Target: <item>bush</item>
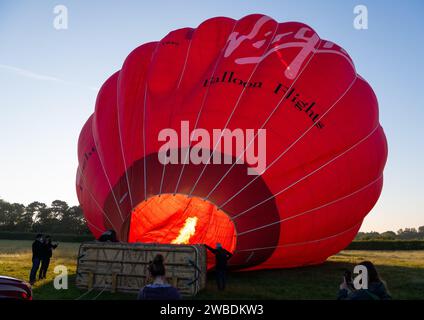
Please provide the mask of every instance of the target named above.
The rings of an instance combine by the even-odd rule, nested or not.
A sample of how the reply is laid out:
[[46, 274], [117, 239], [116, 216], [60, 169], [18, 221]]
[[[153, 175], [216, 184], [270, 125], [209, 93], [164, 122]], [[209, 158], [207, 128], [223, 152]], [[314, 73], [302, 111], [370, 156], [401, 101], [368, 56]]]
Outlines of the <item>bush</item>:
[[351, 243], [345, 250], [424, 250], [424, 240], [356, 240]]

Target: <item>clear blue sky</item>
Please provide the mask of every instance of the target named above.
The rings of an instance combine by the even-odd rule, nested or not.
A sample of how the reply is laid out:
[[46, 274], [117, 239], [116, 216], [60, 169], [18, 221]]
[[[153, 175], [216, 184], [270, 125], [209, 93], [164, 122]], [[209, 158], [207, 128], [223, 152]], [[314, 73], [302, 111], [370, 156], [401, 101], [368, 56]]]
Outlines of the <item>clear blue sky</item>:
[[[334, 41], [346, 49], [354, 60], [358, 71], [373, 87], [379, 100], [381, 122], [385, 130], [389, 145], [389, 157], [385, 172], [385, 182], [382, 195], [377, 205], [366, 219], [362, 231], [382, 231], [424, 225], [424, 169], [424, 129], [423, 30], [424, 1], [305, 1], [299, 0], [251, 1], [247, 0], [181, 1], [8, 1], [0, 0], [0, 198], [12, 202], [28, 203], [35, 200], [49, 203], [58, 198], [77, 205], [74, 184], [77, 165], [76, 147], [78, 135], [83, 124], [93, 111], [97, 90], [108, 76], [119, 69], [124, 59], [132, 49], [145, 42], [159, 39], [174, 29], [187, 26], [195, 27], [205, 19], [216, 16], [228, 16], [236, 19], [251, 13], [264, 13], [279, 21], [300, 21], [310, 25], [324, 38]], [[353, 28], [353, 8], [360, 3], [366, 5], [369, 12], [369, 29], [360, 31]], [[69, 30], [57, 30], [53, 28], [53, 7], [58, 4], [67, 5], [69, 16]]]

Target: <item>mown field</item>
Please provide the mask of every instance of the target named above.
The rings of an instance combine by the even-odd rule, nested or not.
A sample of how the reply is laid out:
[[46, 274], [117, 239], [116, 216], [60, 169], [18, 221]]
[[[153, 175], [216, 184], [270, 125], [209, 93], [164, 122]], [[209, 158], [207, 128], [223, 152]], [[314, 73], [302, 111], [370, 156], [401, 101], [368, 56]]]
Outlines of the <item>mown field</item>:
[[[327, 262], [322, 265], [291, 269], [230, 273], [227, 291], [219, 292], [215, 287], [214, 274], [210, 272], [206, 289], [194, 298], [199, 299], [335, 299], [345, 268], [353, 269], [354, 265], [363, 260], [370, 260], [375, 263], [382, 277], [386, 282], [390, 292], [395, 299], [424, 299], [424, 250], [394, 251], [376, 251], [346, 250], [329, 258]], [[47, 279], [35, 284], [33, 290], [35, 299], [101, 299], [136, 299], [134, 294], [113, 294], [106, 292], [94, 292], [81, 296], [86, 292], [78, 289], [74, 286], [78, 243], [61, 243], [54, 254]], [[0, 240], [0, 275], [7, 275], [27, 280], [31, 264], [31, 241], [21, 240]], [[57, 264], [67, 266], [69, 274], [69, 288], [65, 290], [57, 290], [53, 288], [54, 268]]]

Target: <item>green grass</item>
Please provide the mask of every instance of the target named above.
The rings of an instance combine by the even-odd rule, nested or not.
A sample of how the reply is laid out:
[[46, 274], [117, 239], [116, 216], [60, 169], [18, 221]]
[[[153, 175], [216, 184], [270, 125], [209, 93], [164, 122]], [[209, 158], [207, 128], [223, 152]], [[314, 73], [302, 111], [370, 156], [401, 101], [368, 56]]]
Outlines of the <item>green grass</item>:
[[[346, 250], [332, 257], [325, 263], [321, 265], [290, 269], [253, 271], [249, 272], [236, 272], [229, 275], [227, 291], [218, 292], [215, 286], [214, 273], [208, 274], [207, 288], [197, 295], [194, 299], [334, 299], [337, 293], [339, 283], [341, 282], [343, 273], [346, 268], [353, 269], [354, 265], [363, 260], [370, 260], [375, 263], [382, 277], [386, 282], [390, 292], [395, 299], [424, 299], [424, 251], [372, 251]], [[75, 280], [76, 260], [79, 243], [62, 243], [54, 253], [47, 279], [36, 283], [33, 289], [35, 299], [76, 299], [86, 292], [78, 289], [74, 285]], [[31, 264], [31, 241], [15, 240], [0, 240], [0, 275], [7, 275], [27, 280]], [[54, 269], [56, 265], [67, 265], [69, 276], [69, 290], [57, 290], [53, 288]], [[99, 293], [94, 291], [82, 297], [85, 299], [135, 299], [135, 294], [112, 294], [108, 292], [104, 292], [97, 297]]]

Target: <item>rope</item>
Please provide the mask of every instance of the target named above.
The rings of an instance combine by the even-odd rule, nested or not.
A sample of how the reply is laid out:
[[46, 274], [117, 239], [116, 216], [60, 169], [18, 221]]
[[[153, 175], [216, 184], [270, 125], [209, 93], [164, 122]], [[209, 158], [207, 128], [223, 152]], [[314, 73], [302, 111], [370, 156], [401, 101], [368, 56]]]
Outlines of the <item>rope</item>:
[[[314, 124], [313, 124], [299, 137], [287, 147], [284, 151], [279, 154], [279, 156], [270, 163], [264, 170], [261, 174], [261, 175], [258, 175], [254, 178], [241, 189], [236, 193], [224, 202], [220, 207], [221, 208], [236, 197], [239, 194], [255, 181], [272, 166], [277, 162], [298, 142], [316, 125]], [[349, 92], [355, 82], [356, 82], [357, 76], [356, 74], [354, 79], [345, 91], [333, 104], [319, 119], [318, 121], [320, 120], [333, 109], [344, 96]], [[254, 137], [249, 144], [250, 145], [255, 138]], [[255, 137], [258, 135], [256, 133]], [[248, 149], [246, 148], [244, 152]], [[229, 170], [231, 170], [231, 166]]]
[[[188, 46], [186, 55], [184, 63], [179, 79], [176, 89], [174, 90], [172, 99], [174, 99], [179, 88], [181, 84], [183, 77], [185, 74], [186, 69], [188, 62], [188, 58], [190, 53], [192, 42], [196, 29], [192, 29], [192, 32]], [[159, 197], [162, 193], [162, 189], [166, 170], [166, 164], [163, 164], [163, 168], [162, 173], [160, 186], [159, 193]], [[170, 113], [169, 119], [168, 121], [169, 127], [171, 126], [174, 109], [172, 109]]]
[[[208, 86], [204, 95], [197, 115], [194, 129], [190, 137], [189, 144], [185, 159], [179, 176], [177, 182], [174, 192], [174, 194], [176, 194], [178, 190], [179, 185], [184, 172], [185, 166], [187, 162], [188, 158], [190, 152], [191, 144], [193, 137], [194, 130], [197, 129], [198, 123], [200, 119], [201, 114], [209, 93], [210, 86]], [[225, 50], [224, 51], [225, 45], [221, 50], [214, 67], [212, 74], [210, 78], [213, 78], [217, 69], [218, 65], [222, 58]], [[239, 20], [237, 20], [237, 21], [234, 25], [232, 30], [230, 34], [233, 33], [235, 29], [238, 24]]]
[[[219, 144], [224, 133], [224, 131], [227, 127], [240, 103], [241, 99], [243, 96], [246, 90], [247, 86], [245, 86], [242, 90], [238, 97], [234, 106], [224, 126], [224, 129], [222, 130], [218, 140], [215, 145], [211, 154], [203, 168], [200, 174], [192, 188], [189, 194], [190, 197], [197, 185], [204, 173], [208, 164], [209, 164]], [[265, 53], [267, 52], [273, 42], [274, 39], [279, 26], [278, 22], [277, 24], [276, 22], [276, 27], [270, 40], [264, 52]], [[248, 79], [247, 82], [250, 82], [256, 71], [263, 60], [260, 60], [255, 66]]]
[[75, 300], [79, 300], [83, 297], [95, 289], [93, 288], [91, 288], [91, 289], [87, 291], [75, 299]]
[[104, 287], [92, 300], [96, 300], [105, 290], [107, 285], [107, 283]]
[[275, 222], [264, 225], [238, 233], [238, 237], [249, 233], [252, 232], [263, 229], [267, 227], [300, 217], [304, 215], [323, 208], [331, 205], [338, 202], [346, 199], [356, 194], [357, 194], [371, 186], [382, 179], [383, 175], [380, 175], [379, 177], [366, 185], [360, 188], [349, 194], [343, 196], [319, 206], [302, 212]]
[[[208, 198], [227, 175], [238, 162], [256, 138], [260, 130], [264, 128], [280, 106], [283, 102], [289, 92], [290, 92], [294, 85], [303, 73], [306, 68], [312, 60], [316, 53], [318, 49], [316, 48], [313, 53], [305, 65], [296, 77], [290, 86], [266, 119], [258, 131], [243, 151], [237, 158], [232, 165], [214, 187], [210, 193], [205, 197]], [[246, 186], [228, 200], [222, 205], [219, 207], [221, 208], [234, 197], [244, 190]], [[322, 41], [321, 39], [318, 43], [317, 48], [319, 47]]]
[[278, 196], [292, 187], [298, 183], [311, 176], [320, 170], [341, 157], [359, 145], [365, 141], [374, 134], [374, 132], [378, 129], [380, 125], [377, 125], [369, 134], [353, 145], [324, 164], [303, 177], [295, 182], [276, 193], [264, 200], [249, 208], [234, 216], [233, 215], [233, 220], [244, 214], [249, 211]]

